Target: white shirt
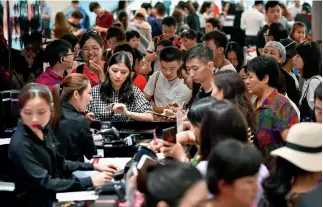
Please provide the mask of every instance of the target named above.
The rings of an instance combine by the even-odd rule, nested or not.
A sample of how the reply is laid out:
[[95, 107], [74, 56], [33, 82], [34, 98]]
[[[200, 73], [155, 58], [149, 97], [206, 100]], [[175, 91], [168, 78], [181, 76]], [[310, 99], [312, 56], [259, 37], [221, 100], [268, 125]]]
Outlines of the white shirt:
[[215, 69], [214, 72], [215, 73], [219, 72], [220, 71], [233, 71], [237, 72], [234, 66], [230, 63], [230, 64], [224, 66], [219, 69]]
[[302, 10], [302, 6], [298, 7], [298, 8], [294, 5], [288, 8], [289, 13], [290, 12], [292, 20], [294, 20], [294, 19], [298, 13], [299, 14], [300, 14]]
[[295, 82], [295, 84], [298, 90], [299, 88], [299, 82], [296, 76], [293, 72], [288, 73], [292, 76]]
[[209, 14], [208, 14], [205, 12], [204, 12], [201, 17], [200, 20], [200, 26], [201, 28], [205, 28], [206, 24], [206, 20], [209, 18], [213, 17], [213, 12]]
[[[173, 104], [178, 103], [176, 104], [182, 105], [184, 101], [186, 104], [190, 101], [192, 94], [191, 95], [191, 90], [184, 84], [184, 80], [182, 79], [178, 79], [178, 78], [172, 81], [168, 81], [162, 73], [162, 72], [155, 72], [149, 79], [149, 80], [144, 90], [144, 92], [150, 96], [154, 96], [154, 101], [156, 106], [159, 107], [164, 107], [168, 105], [169, 104]], [[159, 73], [159, 76], [157, 80], [157, 74]]]
[[263, 14], [256, 9], [254, 8], [251, 9], [243, 13], [241, 17], [241, 29], [245, 30], [246, 36], [257, 36], [258, 31], [264, 26], [265, 22], [265, 18], [264, 14]]
[[[311, 79], [304, 80], [304, 82], [302, 90], [302, 95], [299, 103], [301, 104], [304, 98], [305, 98], [304, 96], [307, 89], [308, 88], [307, 94], [306, 98], [309, 106], [313, 111], [314, 109], [314, 93], [319, 84], [322, 82], [322, 77], [320, 76], [314, 76], [318, 78], [311, 77], [313, 78], [309, 78]], [[309, 89], [308, 87], [309, 85]]]
[[286, 93], [285, 95], [285, 99], [286, 97], [296, 112], [298, 117], [298, 120], [300, 120], [300, 111], [296, 104], [291, 100], [290, 99]]

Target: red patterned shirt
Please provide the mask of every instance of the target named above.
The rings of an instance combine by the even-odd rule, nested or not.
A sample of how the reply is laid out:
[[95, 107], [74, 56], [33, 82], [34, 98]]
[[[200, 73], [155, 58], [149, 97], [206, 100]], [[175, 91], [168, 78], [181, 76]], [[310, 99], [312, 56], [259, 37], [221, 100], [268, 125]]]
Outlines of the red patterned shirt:
[[296, 112], [291, 104], [288, 99], [287, 99], [276, 91], [273, 91], [264, 101], [260, 107], [256, 109], [257, 103], [255, 100], [254, 107], [256, 110], [257, 134], [256, 133], [257, 146], [262, 153], [264, 157], [264, 163], [269, 170], [273, 169], [275, 163], [275, 159], [270, 156], [270, 152], [276, 149], [285, 145], [285, 143], [280, 134], [280, 132], [290, 128], [294, 124], [298, 123], [298, 117]]

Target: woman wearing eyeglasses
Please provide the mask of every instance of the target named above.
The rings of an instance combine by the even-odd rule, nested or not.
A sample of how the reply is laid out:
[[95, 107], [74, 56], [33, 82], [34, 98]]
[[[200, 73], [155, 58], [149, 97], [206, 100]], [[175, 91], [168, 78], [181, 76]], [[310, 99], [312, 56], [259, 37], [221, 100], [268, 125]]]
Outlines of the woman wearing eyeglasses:
[[82, 50], [82, 55], [85, 60], [85, 64], [81, 65], [80, 65], [76, 68], [74, 68], [72, 72], [75, 73], [81, 73], [88, 77], [89, 80], [91, 84], [91, 88], [103, 82], [105, 78], [105, 74], [104, 74], [107, 68], [107, 64], [103, 61], [101, 60], [102, 58], [104, 43], [100, 35], [94, 31], [90, 31], [90, 32], [85, 33], [82, 37], [80, 41], [80, 46]]
[[72, 48], [71, 44], [64, 40], [54, 40], [54, 41], [48, 44], [45, 50], [46, 63], [47, 62], [48, 62], [50, 66], [36, 79], [36, 82], [39, 83], [46, 85], [51, 91], [55, 85], [60, 83], [63, 80], [64, 72], [69, 69], [72, 68], [74, 56], [74, 53], [72, 52]]

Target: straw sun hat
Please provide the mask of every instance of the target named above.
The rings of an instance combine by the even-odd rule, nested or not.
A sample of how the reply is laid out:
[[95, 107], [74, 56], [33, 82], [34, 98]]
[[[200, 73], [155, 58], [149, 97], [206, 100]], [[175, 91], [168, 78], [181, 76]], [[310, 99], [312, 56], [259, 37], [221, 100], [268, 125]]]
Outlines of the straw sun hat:
[[286, 146], [282, 147], [271, 152], [271, 156], [277, 156], [289, 161], [300, 168], [309, 172], [318, 172], [322, 171], [322, 124], [318, 123], [300, 123], [292, 126], [289, 131], [287, 137]]

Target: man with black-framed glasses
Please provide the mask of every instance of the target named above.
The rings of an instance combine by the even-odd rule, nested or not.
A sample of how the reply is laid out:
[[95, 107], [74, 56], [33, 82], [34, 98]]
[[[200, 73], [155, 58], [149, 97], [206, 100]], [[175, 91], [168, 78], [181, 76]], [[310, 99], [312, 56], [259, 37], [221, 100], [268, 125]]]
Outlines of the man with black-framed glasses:
[[71, 44], [64, 40], [55, 40], [47, 45], [45, 52], [46, 62], [48, 62], [50, 66], [37, 78], [36, 83], [40, 83], [46, 85], [51, 91], [55, 85], [60, 83], [63, 80], [64, 76], [64, 72], [68, 69], [72, 68], [73, 64], [74, 54], [72, 51], [72, 47]]

